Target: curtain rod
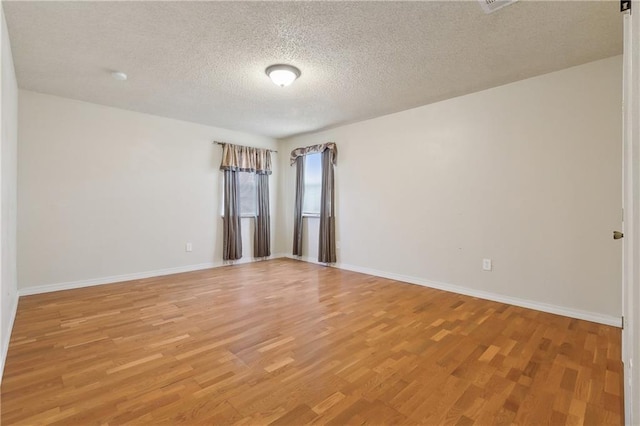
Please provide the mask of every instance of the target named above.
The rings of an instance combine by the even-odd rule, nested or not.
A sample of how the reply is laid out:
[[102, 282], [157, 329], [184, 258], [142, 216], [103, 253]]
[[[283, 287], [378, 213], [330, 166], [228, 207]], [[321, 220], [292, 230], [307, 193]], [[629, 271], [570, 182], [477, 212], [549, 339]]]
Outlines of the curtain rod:
[[[214, 144], [223, 145], [227, 144], [226, 143], [215, 141], [213, 141]], [[279, 151], [275, 150], [268, 149], [268, 151], [273, 152], [271, 153], [276, 153]]]

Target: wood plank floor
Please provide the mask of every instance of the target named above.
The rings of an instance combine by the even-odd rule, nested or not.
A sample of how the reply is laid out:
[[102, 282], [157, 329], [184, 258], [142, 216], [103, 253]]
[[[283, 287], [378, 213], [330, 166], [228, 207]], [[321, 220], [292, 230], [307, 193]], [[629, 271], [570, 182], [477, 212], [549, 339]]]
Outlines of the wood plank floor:
[[280, 259], [262, 262], [21, 298], [9, 349], [1, 392], [2, 424], [237, 424], [245, 425], [364, 424], [492, 425], [497, 424], [622, 424], [620, 329], [293, 260]]

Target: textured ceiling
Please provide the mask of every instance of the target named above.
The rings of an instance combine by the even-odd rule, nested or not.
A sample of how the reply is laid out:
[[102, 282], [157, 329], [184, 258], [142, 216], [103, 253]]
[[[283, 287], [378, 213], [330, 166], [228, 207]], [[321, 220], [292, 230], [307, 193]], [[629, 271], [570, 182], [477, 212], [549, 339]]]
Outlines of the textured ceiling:
[[[485, 15], [477, 1], [409, 2], [80, 2], [3, 2], [10, 35], [18, 80], [20, 88], [132, 110], [275, 137], [285, 137], [391, 113], [618, 54], [622, 52], [622, 19], [617, 1], [520, 1], [491, 15]], [[273, 63], [290, 63], [301, 69], [303, 75], [291, 86], [282, 89], [271, 83], [263, 70]], [[130, 76], [126, 83], [112, 79], [110, 70], [122, 70]]]

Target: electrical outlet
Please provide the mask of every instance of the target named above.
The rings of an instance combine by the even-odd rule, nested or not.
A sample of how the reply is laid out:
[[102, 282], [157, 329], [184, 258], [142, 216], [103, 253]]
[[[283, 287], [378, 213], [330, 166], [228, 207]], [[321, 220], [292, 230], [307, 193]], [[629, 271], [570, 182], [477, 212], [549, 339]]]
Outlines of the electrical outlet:
[[490, 259], [486, 259], [485, 257], [482, 262], [482, 269], [485, 271], [491, 271], [492, 269], [492, 260]]
[[187, 242], [185, 246], [185, 251], [188, 252], [192, 252], [193, 249], [192, 244], [191, 242]]

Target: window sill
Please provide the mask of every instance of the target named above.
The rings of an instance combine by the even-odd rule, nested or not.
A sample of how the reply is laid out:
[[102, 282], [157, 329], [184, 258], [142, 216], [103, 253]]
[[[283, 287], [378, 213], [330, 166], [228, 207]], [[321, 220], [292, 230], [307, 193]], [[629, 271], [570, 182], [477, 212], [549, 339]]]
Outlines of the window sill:
[[305, 218], [320, 218], [320, 214], [307, 214], [303, 213], [302, 217]]

